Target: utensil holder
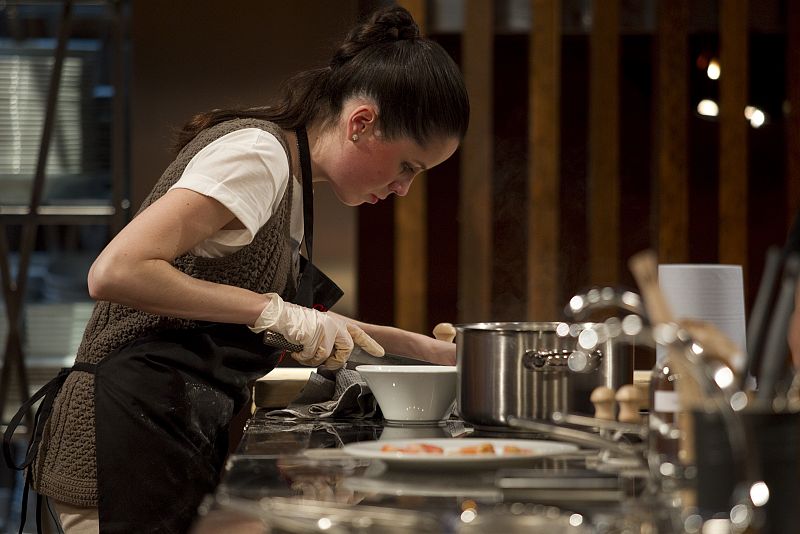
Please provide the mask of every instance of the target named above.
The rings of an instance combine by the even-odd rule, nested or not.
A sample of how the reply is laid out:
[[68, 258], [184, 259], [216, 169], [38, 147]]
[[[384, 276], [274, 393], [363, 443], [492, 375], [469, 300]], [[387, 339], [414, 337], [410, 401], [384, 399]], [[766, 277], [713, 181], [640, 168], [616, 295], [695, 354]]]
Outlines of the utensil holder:
[[[739, 413], [747, 436], [747, 462], [754, 462], [769, 490], [769, 499], [763, 509], [763, 522], [759, 533], [779, 533], [794, 532], [800, 524], [800, 412], [787, 412], [777, 413], [764, 410], [746, 409]], [[727, 515], [732, 506], [734, 493], [744, 480], [742, 470], [734, 460], [723, 420], [719, 413], [696, 410], [692, 413], [695, 421], [696, 478], [697, 506], [700, 514], [705, 520], [723, 514]]]

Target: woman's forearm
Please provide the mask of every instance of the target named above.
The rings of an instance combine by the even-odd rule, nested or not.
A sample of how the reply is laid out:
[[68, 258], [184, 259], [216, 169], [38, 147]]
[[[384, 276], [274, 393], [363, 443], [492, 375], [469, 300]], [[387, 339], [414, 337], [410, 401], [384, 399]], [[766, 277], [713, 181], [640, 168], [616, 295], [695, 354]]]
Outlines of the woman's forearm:
[[94, 299], [114, 302], [154, 314], [208, 321], [245, 324], [253, 324], [266, 304], [265, 297], [249, 290], [194, 278], [176, 269], [172, 264], [174, 260], [233, 221], [233, 214], [216, 200], [185, 189], [170, 190], [132, 220], [102, 251], [91, 267], [88, 278], [89, 292]]
[[450, 365], [455, 364], [455, 344], [437, 340], [431, 337], [390, 326], [370, 324], [358, 321], [332, 312], [328, 312], [345, 321], [352, 322], [361, 327], [365, 332], [382, 345], [386, 352], [410, 357], [439, 364]]
[[92, 267], [89, 274], [90, 295], [95, 299], [114, 302], [153, 314], [199, 320], [252, 325], [258, 317], [265, 304], [265, 296], [248, 290], [194, 278], [177, 270], [165, 260], [151, 260], [136, 262], [117, 262], [101, 255]]

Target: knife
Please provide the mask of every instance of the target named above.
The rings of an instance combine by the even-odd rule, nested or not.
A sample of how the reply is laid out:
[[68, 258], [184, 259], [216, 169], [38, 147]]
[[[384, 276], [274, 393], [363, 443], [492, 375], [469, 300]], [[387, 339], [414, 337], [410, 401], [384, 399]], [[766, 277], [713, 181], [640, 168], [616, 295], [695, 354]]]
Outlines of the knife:
[[361, 348], [356, 346], [351, 353], [346, 365], [346, 369], [354, 369], [359, 365], [434, 365], [436, 364], [407, 356], [388, 353], [381, 357], [373, 356]]
[[[371, 355], [361, 348], [355, 345], [346, 364], [346, 368], [353, 369], [359, 365], [435, 365], [433, 363], [406, 356], [387, 353], [381, 357]], [[299, 352], [303, 350], [303, 346], [291, 343], [280, 334], [270, 331], [265, 331], [263, 339], [264, 344], [291, 352]]]

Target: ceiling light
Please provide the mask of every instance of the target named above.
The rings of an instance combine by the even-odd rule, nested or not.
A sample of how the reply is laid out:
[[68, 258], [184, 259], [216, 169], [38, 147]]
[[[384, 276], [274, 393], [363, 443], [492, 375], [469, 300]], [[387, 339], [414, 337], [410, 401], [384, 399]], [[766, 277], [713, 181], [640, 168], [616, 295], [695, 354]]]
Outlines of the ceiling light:
[[703, 116], [716, 117], [719, 113], [719, 109], [717, 104], [715, 101], [708, 99], [704, 99], [699, 102], [697, 106], [697, 113]]
[[720, 64], [716, 58], [712, 58], [708, 65], [706, 72], [709, 79], [715, 80], [719, 79], [721, 71]]

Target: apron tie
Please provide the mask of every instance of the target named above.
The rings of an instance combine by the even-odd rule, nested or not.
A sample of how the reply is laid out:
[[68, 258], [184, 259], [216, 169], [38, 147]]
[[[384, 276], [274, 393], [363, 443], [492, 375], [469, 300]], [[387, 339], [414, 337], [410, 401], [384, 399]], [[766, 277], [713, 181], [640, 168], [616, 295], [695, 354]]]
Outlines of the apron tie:
[[[45, 424], [51, 414], [54, 400], [71, 371], [81, 371], [94, 374], [97, 365], [83, 362], [77, 362], [70, 368], [62, 368], [56, 377], [43, 386], [21, 406], [10, 422], [3, 435], [3, 452], [6, 463], [10, 468], [19, 471], [28, 468], [33, 462], [37, 455]], [[37, 409], [34, 417], [33, 426], [30, 433], [32, 437], [27, 449], [25, 457], [21, 464], [16, 463], [13, 453], [12, 446], [13, 435], [28, 411], [43, 397], [42, 401]], [[31, 485], [32, 479], [30, 468], [28, 470], [25, 480], [21, 505], [20, 534], [22, 533], [26, 520], [28, 489]], [[41, 496], [38, 495], [36, 509], [37, 517], [41, 518]], [[41, 533], [41, 522], [37, 520], [37, 532]]]

